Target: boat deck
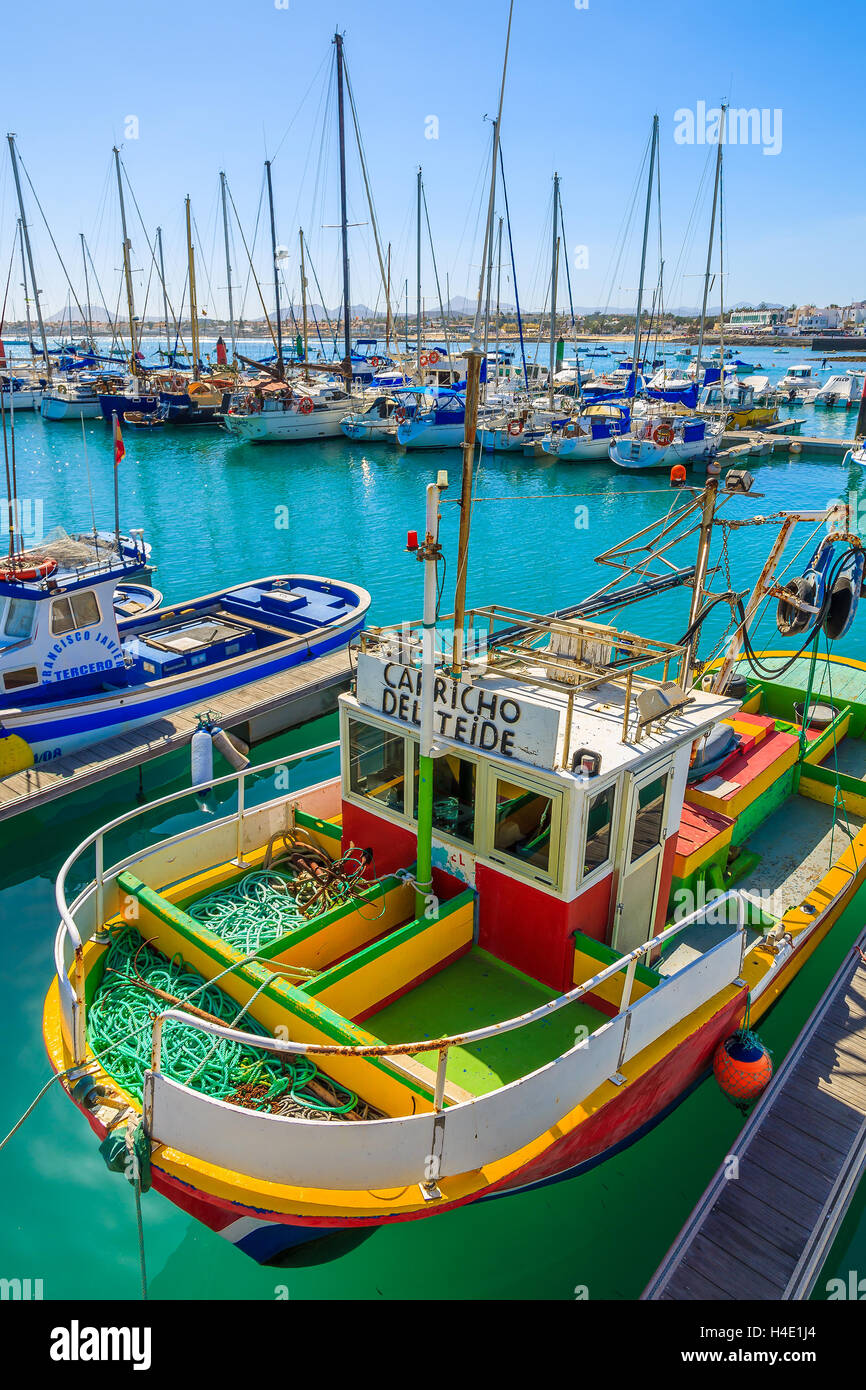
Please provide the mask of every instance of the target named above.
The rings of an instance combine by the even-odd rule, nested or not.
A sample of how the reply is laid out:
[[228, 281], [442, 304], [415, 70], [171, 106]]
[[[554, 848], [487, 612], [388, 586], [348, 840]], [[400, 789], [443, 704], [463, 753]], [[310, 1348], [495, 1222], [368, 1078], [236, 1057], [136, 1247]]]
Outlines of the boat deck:
[[[466, 954], [379, 1011], [365, 1018], [365, 1026], [385, 1043], [418, 1040], [468, 1032], [515, 1017], [557, 997], [557, 993], [477, 947], [472, 947]], [[534, 1025], [466, 1046], [452, 1046], [448, 1053], [447, 1079], [474, 1095], [482, 1095], [519, 1078], [555, 1059], [575, 1043], [579, 1026], [591, 1033], [608, 1020], [606, 1015], [580, 1001], [557, 1011]], [[435, 1071], [438, 1056], [435, 1052], [418, 1054], [418, 1060]]]
[[[800, 1300], [808, 1298], [866, 1166], [866, 962], [849, 952], [785, 1061], [642, 1296], [645, 1300]], [[732, 1160], [737, 1160], [737, 1181], [730, 1181]], [[866, 948], [866, 931], [862, 932], [857, 945]]]

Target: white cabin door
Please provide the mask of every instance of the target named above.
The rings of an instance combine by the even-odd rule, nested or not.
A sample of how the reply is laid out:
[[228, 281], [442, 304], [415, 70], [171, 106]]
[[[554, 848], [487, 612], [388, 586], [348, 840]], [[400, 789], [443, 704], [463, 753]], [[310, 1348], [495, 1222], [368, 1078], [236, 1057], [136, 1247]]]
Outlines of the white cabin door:
[[652, 936], [656, 913], [672, 770], [670, 762], [630, 777], [619, 869], [613, 929], [613, 946], [619, 952], [626, 953]]

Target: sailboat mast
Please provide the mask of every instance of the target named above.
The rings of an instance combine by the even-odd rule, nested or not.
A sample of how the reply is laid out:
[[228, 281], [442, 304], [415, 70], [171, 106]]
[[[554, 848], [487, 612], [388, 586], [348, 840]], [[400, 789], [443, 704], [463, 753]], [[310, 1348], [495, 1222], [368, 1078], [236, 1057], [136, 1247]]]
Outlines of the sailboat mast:
[[91, 348], [94, 344], [92, 314], [90, 298], [86, 248], [84, 234], [80, 233], [85, 289], [85, 306], [87, 314], [87, 325], [91, 346]]
[[302, 227], [299, 231], [300, 253], [300, 268], [302, 303], [303, 329], [303, 352], [305, 368], [305, 380], [310, 381], [308, 365], [309, 360], [308, 345], [307, 283], [305, 269], [304, 238]]
[[455, 675], [459, 676], [464, 662], [465, 640], [464, 630], [469, 537], [471, 521], [472, 483], [480, 388], [480, 374], [483, 354], [478, 346], [488, 248], [491, 240], [495, 205], [496, 175], [503, 103], [514, 5], [510, 3], [497, 114], [493, 142], [489, 199], [479, 286], [472, 337], [472, 345], [465, 355], [467, 359], [467, 378], [461, 486], [461, 491], [454, 615], [454, 648], [452, 666]]
[[274, 272], [274, 292], [276, 319], [278, 368], [280, 379], [284, 376], [282, 331], [279, 280], [279, 268], [276, 256], [277, 250], [271, 169], [271, 161], [266, 159], [265, 164], [267, 183], [271, 235], [272, 257]]
[[221, 170], [220, 177], [222, 212], [228, 297], [230, 335], [233, 363], [236, 363], [236, 337], [232, 285], [232, 270], [230, 254], [230, 244], [226, 194], [226, 174]]
[[28, 336], [28, 347], [32, 342], [32, 324], [30, 312], [30, 301], [29, 297], [25, 248], [22, 219], [18, 217], [18, 226], [23, 279], [22, 284], [24, 292], [25, 312]]
[[158, 246], [160, 278], [162, 287], [163, 304], [167, 352], [171, 354], [171, 344], [169, 330], [169, 318], [166, 283], [165, 278], [162, 233], [161, 227], [157, 227], [156, 233]]
[[658, 139], [659, 125], [659, 118], [657, 114], [653, 118], [652, 135], [645, 210], [641, 262], [636, 312], [633, 352], [633, 377], [632, 400], [636, 394], [639, 365], [641, 321], [642, 306], [653, 184], [653, 177]]
[[[715, 224], [719, 192], [724, 134], [727, 106], [723, 104], [720, 111], [713, 198], [705, 275], [699, 333], [695, 380], [699, 384], [700, 372], [710, 280]], [[724, 382], [723, 368], [721, 373], [722, 389]]]
[[130, 332], [131, 356], [131, 369], [134, 375], [139, 373], [138, 348], [136, 338], [134, 298], [131, 265], [131, 247], [127, 232], [126, 216], [118, 147], [113, 147], [120, 210], [123, 245], [123, 263]]
[[19, 173], [14, 133], [7, 136], [20, 215], [20, 227], [26, 250], [30, 281], [33, 293], [47, 377], [50, 383], [52, 374], [46, 334], [33, 260], [32, 249], [25, 213]]
[[187, 195], [185, 202], [189, 279], [191, 328], [193, 363], [193, 380], [198, 381], [200, 374], [199, 334], [195, 272], [195, 262], [191, 221], [191, 200]]
[[557, 290], [558, 250], [559, 235], [558, 226], [559, 194], [559, 175], [555, 172], [554, 180], [552, 226], [551, 294], [549, 368], [548, 390], [549, 394], [549, 408], [553, 410], [554, 400], [554, 382], [556, 359], [556, 312]]
[[337, 31], [333, 42], [336, 46], [340, 185], [343, 291], [344, 345], [344, 371], [347, 392], [351, 390], [352, 380], [351, 350], [350, 291], [348, 240], [345, 133], [343, 36]]
[[416, 205], [416, 349], [418, 356], [418, 364], [420, 370], [420, 356], [422, 349], [422, 331], [421, 327], [422, 315], [421, 290], [421, 214], [422, 192], [422, 170], [420, 165], [417, 172]]
[[390, 355], [391, 327], [391, 244], [389, 241], [387, 251], [387, 279], [386, 302], [386, 355]]

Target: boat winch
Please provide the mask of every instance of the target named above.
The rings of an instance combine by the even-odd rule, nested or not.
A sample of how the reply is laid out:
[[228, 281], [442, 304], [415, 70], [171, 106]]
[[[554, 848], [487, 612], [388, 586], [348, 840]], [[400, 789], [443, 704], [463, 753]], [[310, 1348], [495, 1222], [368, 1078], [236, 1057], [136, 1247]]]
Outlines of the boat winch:
[[[803, 575], [795, 577], [783, 587], [777, 610], [777, 628], [783, 636], [790, 636], [805, 632], [813, 622], [822, 627], [829, 640], [837, 640], [848, 632], [855, 615], [863, 581], [864, 559], [862, 547], [858, 539], [845, 534], [837, 537], [827, 537], [820, 544]], [[848, 547], [837, 560], [835, 552], [835, 539], [850, 541]]]

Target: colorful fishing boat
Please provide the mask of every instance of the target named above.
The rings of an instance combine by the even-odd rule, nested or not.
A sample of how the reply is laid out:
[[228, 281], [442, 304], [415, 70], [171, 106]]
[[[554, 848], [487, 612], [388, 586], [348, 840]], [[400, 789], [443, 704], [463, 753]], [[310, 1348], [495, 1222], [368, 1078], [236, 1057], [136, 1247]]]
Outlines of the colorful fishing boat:
[[0, 765], [5, 773], [54, 760], [195, 703], [200, 704], [251, 681], [275, 674], [346, 644], [362, 628], [370, 596], [360, 587], [310, 575], [271, 576], [156, 610], [146, 603], [128, 617], [119, 617], [114, 600], [115, 590], [142, 569], [143, 556], [114, 551], [87, 568], [64, 567], [48, 554], [36, 553], [24, 562], [0, 571], [1, 641], [0, 652]]
[[[818, 650], [851, 626], [863, 571], [863, 553], [840, 512], [804, 575], [788, 583], [777, 614], [781, 632], [798, 635], [793, 652], [754, 653], [747, 640], [751, 617], [774, 590], [778, 560], [797, 520], [822, 525], [824, 512], [788, 515], [724, 655], [701, 666], [696, 641], [711, 604], [704, 587], [715, 508], [749, 486], [742, 474], [724, 491], [714, 479], [658, 523], [660, 537], [703, 516], [688, 629], [675, 644], [569, 615], [538, 616], [500, 606], [467, 612], [459, 580], [453, 635], [435, 636], [441, 476], [429, 489], [424, 542], [409, 541], [424, 564], [424, 622], [362, 634], [354, 691], [341, 697], [339, 742], [295, 756], [294, 787], [251, 806], [243, 773], [216, 782], [208, 818], [110, 865], [104, 854], [109, 831], [143, 813], [137, 809], [89, 836], [63, 866], [56, 891], [61, 920], [44, 1016], [45, 1045], [63, 1086], [98, 1136], [108, 1164], [156, 1190], [259, 1261], [283, 1261], [294, 1246], [338, 1232], [359, 1237], [382, 1224], [415, 1220], [576, 1175], [638, 1138], [706, 1075], [716, 1050], [749, 1016], [754, 1026], [840, 916], [866, 877], [866, 663]], [[322, 763], [339, 750], [339, 773]]]

